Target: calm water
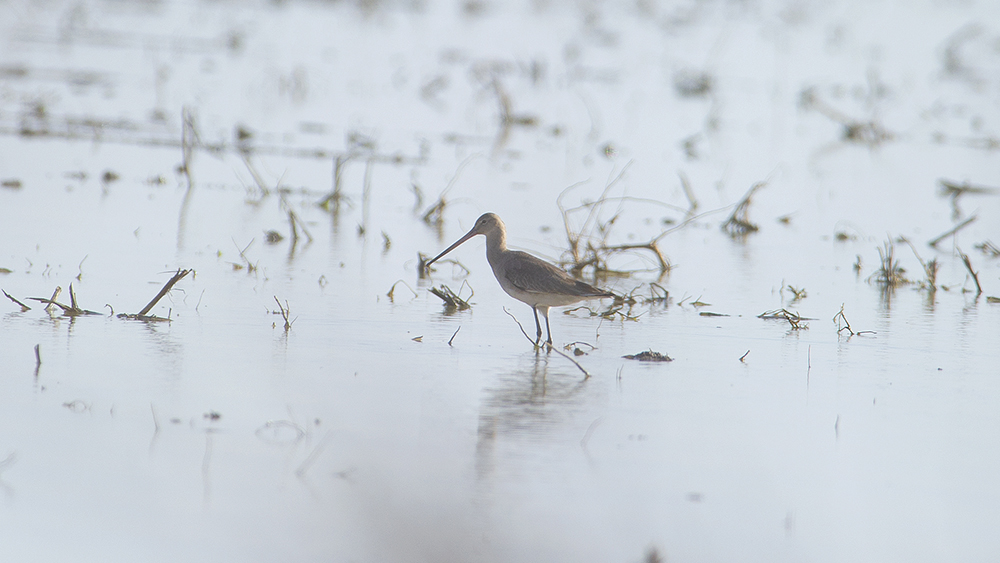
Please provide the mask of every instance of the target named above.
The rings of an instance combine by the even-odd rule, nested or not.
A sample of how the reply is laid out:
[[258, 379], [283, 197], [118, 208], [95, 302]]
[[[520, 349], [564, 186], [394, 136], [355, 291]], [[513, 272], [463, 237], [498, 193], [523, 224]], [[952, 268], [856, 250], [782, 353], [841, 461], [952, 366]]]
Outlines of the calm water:
[[[592, 3], [124, 3], [0, 2], [0, 288], [33, 308], [0, 302], [0, 551], [12, 561], [991, 561], [1000, 550], [1000, 409], [1000, 303], [1000, 259], [976, 246], [1000, 241], [1000, 91], [999, 8], [991, 3]], [[502, 292], [488, 267], [481, 237], [459, 248], [430, 278], [417, 278], [418, 253], [435, 254], [466, 232], [485, 210], [504, 217], [512, 246], [558, 261], [568, 248], [559, 195], [567, 209], [606, 198], [594, 216], [609, 244], [643, 243], [675, 226], [658, 244], [674, 268], [662, 277], [650, 252], [619, 253], [609, 264], [633, 275], [599, 280], [615, 292], [649, 296], [652, 282], [670, 291], [668, 302], [638, 303], [627, 321], [552, 310], [556, 345], [577, 343], [582, 371], [558, 353], [535, 352], [504, 308], [531, 332], [531, 310]], [[906, 236], [923, 260], [938, 259], [936, 292], [912, 283], [887, 293], [871, 282], [884, 241]], [[719, 229], [752, 184], [761, 182], [747, 215], [760, 231], [735, 240]], [[128, 321], [110, 314], [139, 311], [178, 268], [194, 268], [151, 312], [172, 322]], [[100, 314], [69, 318], [31, 300], [72, 284], [81, 306]], [[442, 283], [473, 297], [468, 311], [449, 312], [428, 289]], [[897, 241], [895, 254], [910, 280], [925, 279], [911, 247]], [[800, 329], [756, 316], [783, 307], [807, 318]], [[621, 358], [648, 349], [675, 359], [654, 365]], [[583, 211], [570, 214], [570, 227], [603, 237]], [[447, 202], [437, 227], [421, 219], [442, 194]], [[949, 200], [940, 180], [982, 188]], [[340, 209], [319, 207], [337, 178], [341, 189]], [[926, 243], [973, 216], [977, 219], [932, 248]], [[833, 317], [842, 308], [856, 334], [838, 333]], [[308, 230], [292, 245], [289, 209]], [[291, 330], [285, 331], [275, 298], [290, 307]], [[983, 289], [980, 295], [958, 252], [966, 253]], [[690, 218], [681, 174], [698, 205]]]

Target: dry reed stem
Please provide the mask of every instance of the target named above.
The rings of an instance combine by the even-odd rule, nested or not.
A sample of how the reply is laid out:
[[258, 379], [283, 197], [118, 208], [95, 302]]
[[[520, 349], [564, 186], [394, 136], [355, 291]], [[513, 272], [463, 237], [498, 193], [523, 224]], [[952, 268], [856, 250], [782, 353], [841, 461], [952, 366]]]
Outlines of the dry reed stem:
[[753, 197], [758, 190], [766, 186], [767, 182], [762, 181], [754, 184], [737, 204], [729, 218], [722, 224], [722, 229], [733, 238], [740, 238], [759, 230], [758, 226], [750, 221], [748, 215], [749, 207]]
[[61, 287], [56, 288], [51, 299], [33, 297], [27, 298], [48, 304], [45, 311], [50, 311], [50, 307], [54, 306], [59, 307], [65, 316], [92, 315], [99, 315], [100, 313], [93, 311], [82, 309], [78, 307], [73, 284], [70, 284], [70, 289], [71, 305], [61, 304], [55, 300], [61, 292]]
[[945, 238], [955, 234], [960, 230], [977, 220], [977, 216], [973, 215], [946, 232], [928, 242], [928, 246], [934, 247]]
[[178, 269], [176, 273], [169, 279], [154, 298], [135, 316], [140, 318], [145, 316], [158, 302], [164, 296], [171, 290], [174, 285], [194, 270], [188, 269]]
[[977, 297], [982, 293], [982, 289], [978, 277], [978, 273], [974, 271], [969, 257], [959, 249], [957, 251], [969, 273], [972, 277], [974, 281], [977, 290], [976, 293]]
[[900, 240], [908, 245], [920, 264], [925, 273], [926, 281], [921, 282], [921, 288], [929, 289], [932, 292], [936, 291], [936, 276], [939, 270], [940, 265], [935, 257], [929, 261], [925, 262], [918, 253], [916, 247], [909, 240], [904, 237], [900, 237]]
[[31, 308], [15, 298], [9, 294], [3, 289], [3, 294], [9, 299], [21, 307], [21, 312], [25, 312], [30, 310]]

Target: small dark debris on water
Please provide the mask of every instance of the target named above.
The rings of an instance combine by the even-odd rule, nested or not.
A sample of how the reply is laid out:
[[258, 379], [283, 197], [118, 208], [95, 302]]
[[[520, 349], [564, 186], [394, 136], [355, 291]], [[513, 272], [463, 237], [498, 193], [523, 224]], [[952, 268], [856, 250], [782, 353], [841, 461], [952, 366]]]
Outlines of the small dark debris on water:
[[0, 182], [0, 187], [11, 189], [20, 189], [22, 186], [22, 182], [18, 179], [5, 179]]
[[206, 413], [204, 413], [203, 417], [211, 421], [217, 421], [221, 419], [222, 415], [218, 412], [213, 410]]
[[622, 356], [623, 358], [649, 362], [669, 362], [674, 360], [670, 357], [668, 355], [650, 350], [644, 351], [637, 354]]
[[101, 180], [105, 185], [110, 184], [120, 179], [120, 176], [115, 172], [111, 170], [106, 170], [102, 175]]
[[728, 317], [731, 315], [726, 314], [707, 311], [698, 312], [700, 316], [709, 317]]
[[706, 97], [711, 93], [714, 83], [712, 75], [706, 72], [691, 70], [685, 70], [677, 73], [673, 78], [673, 84], [675, 89], [679, 96], [687, 98], [693, 98]]
[[9, 274], [13, 273], [13, 270], [8, 268], [2, 267], [0, 267], [0, 274]]
[[[580, 356], [584, 355], [597, 348], [589, 343], [577, 341], [579, 342], [573, 342], [564, 346], [563, 349], [568, 351], [572, 351], [573, 356]], [[588, 351], [584, 351], [580, 346], [581, 345], [588, 347], [589, 349]]]
[[992, 296], [987, 296], [986, 299], [987, 303], [996, 304], [1000, 303], [1000, 297]]
[[285, 238], [278, 232], [274, 230], [265, 231], [265, 244], [276, 244], [280, 242]]

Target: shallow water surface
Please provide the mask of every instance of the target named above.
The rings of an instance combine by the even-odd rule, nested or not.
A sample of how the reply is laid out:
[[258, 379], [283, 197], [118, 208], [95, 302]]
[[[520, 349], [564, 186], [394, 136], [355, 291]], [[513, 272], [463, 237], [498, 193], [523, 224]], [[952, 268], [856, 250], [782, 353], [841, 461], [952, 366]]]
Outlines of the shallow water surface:
[[[1000, 550], [1000, 377], [1000, 261], [989, 246], [1000, 239], [1000, 73], [998, 7], [990, 3], [560, 3], [128, 3], [97, 1], [0, 4], [0, 287], [31, 310], [4, 298], [0, 306], [0, 548], [11, 561], [991, 561]], [[469, 241], [421, 278], [418, 254], [436, 255], [488, 210], [505, 219], [511, 246], [556, 261], [571, 259], [566, 228], [594, 247], [656, 243], [671, 268], [662, 272], [652, 251], [634, 248], [608, 255], [608, 273], [583, 268], [586, 279], [635, 300], [614, 314], [611, 299], [550, 312], [556, 351], [537, 350], [520, 331], [533, 332], [531, 309], [504, 294], [487, 266], [482, 237]], [[744, 217], [759, 230], [733, 237], [721, 228], [749, 188], [760, 181]], [[162, 321], [130, 320], [180, 268], [193, 270], [150, 310]], [[893, 289], [875, 282], [888, 243], [907, 282]], [[80, 307], [98, 314], [70, 316], [39, 303], [58, 287], [67, 306], [71, 283]], [[449, 310], [428, 290], [444, 283], [472, 303], [468, 310]], [[647, 350], [674, 359], [656, 364], [622, 358]], [[802, 320], [758, 318], [783, 308]], [[939, 264], [931, 281], [920, 263]]]

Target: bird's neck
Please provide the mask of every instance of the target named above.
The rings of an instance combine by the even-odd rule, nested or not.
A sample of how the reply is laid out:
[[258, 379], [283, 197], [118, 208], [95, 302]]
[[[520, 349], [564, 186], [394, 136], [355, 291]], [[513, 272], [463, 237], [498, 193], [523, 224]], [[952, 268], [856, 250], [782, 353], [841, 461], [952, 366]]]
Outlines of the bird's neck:
[[487, 256], [490, 261], [507, 250], [506, 239], [506, 235], [502, 230], [491, 233], [487, 238]]

